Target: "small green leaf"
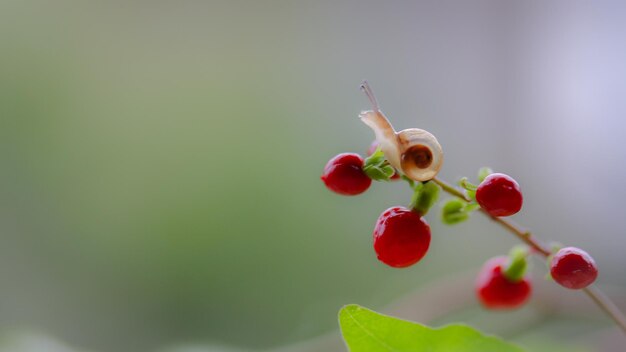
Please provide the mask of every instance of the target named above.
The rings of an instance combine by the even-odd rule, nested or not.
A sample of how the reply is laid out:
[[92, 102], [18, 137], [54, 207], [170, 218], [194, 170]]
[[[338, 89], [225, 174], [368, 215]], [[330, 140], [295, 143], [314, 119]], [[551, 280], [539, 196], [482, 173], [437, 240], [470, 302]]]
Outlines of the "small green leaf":
[[366, 158], [364, 163], [363, 170], [369, 178], [373, 180], [380, 181], [387, 181], [395, 174], [395, 169], [389, 164], [385, 158], [384, 154], [379, 147], [373, 154]]
[[428, 182], [418, 184], [414, 188], [414, 193], [412, 197], [410, 208], [416, 211], [422, 215], [425, 215], [430, 209], [438, 200], [440, 188], [435, 182], [428, 181]]
[[395, 174], [395, 170], [391, 165], [387, 164], [381, 167], [381, 169], [386, 176], [388, 178], [389, 178]]
[[380, 148], [377, 148], [375, 152], [371, 155], [365, 159], [365, 165], [372, 164], [372, 165], [376, 165], [381, 163], [385, 161], [385, 156], [383, 152]]
[[477, 203], [472, 202], [465, 205], [465, 211], [467, 212], [471, 212], [479, 209], [480, 207], [481, 206]]
[[452, 198], [447, 201], [444, 205], [443, 210], [444, 213], [450, 213], [448, 214], [459, 212], [464, 208], [465, 204], [465, 202], [460, 199], [456, 198]]
[[478, 186], [473, 184], [474, 183], [469, 182], [467, 177], [464, 177], [459, 180], [458, 184], [464, 189], [467, 196], [471, 201], [474, 201], [476, 197], [476, 191]]
[[471, 327], [459, 324], [453, 324], [438, 328], [434, 328], [380, 314], [358, 305], [347, 305], [339, 311], [339, 322], [342, 334], [349, 351], [354, 352], [452, 352], [523, 352], [523, 350], [496, 337], [485, 335]]
[[493, 171], [491, 168], [487, 167], [483, 167], [479, 170], [478, 175], [478, 179], [481, 184], [487, 176], [493, 173]]
[[370, 165], [363, 168], [363, 170], [367, 176], [373, 180], [380, 181], [384, 181], [389, 180], [392, 175], [394, 174], [395, 170], [390, 166], [378, 166]]
[[460, 179], [459, 184], [461, 187], [468, 191], [475, 191], [477, 190], [477, 186], [473, 184], [468, 181], [467, 177], [464, 177]]
[[469, 215], [465, 209], [467, 203], [458, 198], [454, 198], [447, 201], [444, 205], [442, 209], [442, 221], [446, 224], [450, 225], [459, 223], [464, 221], [468, 219]]
[[465, 221], [469, 218], [469, 214], [468, 214], [464, 212], [460, 212], [458, 213], [449, 214], [445, 214], [442, 218], [443, 223], [447, 224], [448, 225], [453, 225]]

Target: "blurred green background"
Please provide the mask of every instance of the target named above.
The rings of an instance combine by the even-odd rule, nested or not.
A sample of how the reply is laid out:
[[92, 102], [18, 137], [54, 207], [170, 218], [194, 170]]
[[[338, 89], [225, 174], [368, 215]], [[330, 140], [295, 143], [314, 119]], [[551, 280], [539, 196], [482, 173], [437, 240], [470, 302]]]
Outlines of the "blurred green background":
[[626, 150], [626, 68], [626, 5], [612, 1], [309, 1], [32, 1], [0, 0], [0, 335], [0, 351], [185, 351], [189, 352], [279, 349], [287, 351], [344, 351], [337, 332], [336, 313], [343, 304], [354, 303], [433, 325], [459, 320], [539, 350], [622, 350], [624, 338], [583, 294], [561, 289], [543, 279], [546, 267], [538, 260], [533, 268], [537, 288], [534, 301], [522, 310], [507, 314], [482, 312], [473, 298], [472, 277], [487, 258], [507, 252], [516, 240], [480, 216], [461, 226], [443, 227], [434, 213], [428, 216], [434, 233], [429, 255], [416, 266], [399, 271], [378, 263], [371, 247], [371, 230], [378, 215], [389, 206], [407, 204], [410, 197], [404, 184], [377, 184], [358, 198], [339, 197], [326, 190], [318, 179], [325, 162], [339, 151], [365, 152], [374, 135], [356, 117], [368, 104], [357, 85], [367, 77], [396, 128], [420, 127], [435, 133], [447, 155], [441, 176], [452, 181], [487, 165], [515, 176], [525, 192], [525, 209], [515, 220], [531, 226], [541, 237], [584, 248], [596, 258], [602, 271], [598, 284], [626, 310], [623, 209]]

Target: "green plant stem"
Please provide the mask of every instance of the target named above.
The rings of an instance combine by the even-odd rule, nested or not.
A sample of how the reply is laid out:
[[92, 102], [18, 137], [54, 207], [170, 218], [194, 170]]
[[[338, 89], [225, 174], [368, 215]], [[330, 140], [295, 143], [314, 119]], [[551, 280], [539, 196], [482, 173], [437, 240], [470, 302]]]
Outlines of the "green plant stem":
[[[492, 216], [481, 208], [481, 211], [492, 220], [499, 224], [512, 233], [529, 246], [536, 252], [547, 258], [551, 253], [550, 248], [542, 244], [534, 238], [530, 231], [525, 230], [518, 225], [507, 219]], [[614, 321], [622, 330], [626, 335], [626, 318], [617, 306], [600, 290], [594, 285], [582, 289], [605, 313], [611, 317]], [[450, 184], [438, 178], [432, 180], [439, 185], [444, 191], [467, 202], [471, 201], [462, 191]]]

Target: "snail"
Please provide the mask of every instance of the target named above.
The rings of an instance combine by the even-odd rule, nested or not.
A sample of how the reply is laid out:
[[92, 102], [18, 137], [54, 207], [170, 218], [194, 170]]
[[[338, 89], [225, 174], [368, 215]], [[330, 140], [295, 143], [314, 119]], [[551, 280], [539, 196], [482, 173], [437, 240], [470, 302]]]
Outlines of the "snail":
[[372, 106], [372, 110], [360, 112], [359, 118], [374, 131], [377, 142], [389, 163], [396, 169], [412, 180], [423, 182], [435, 178], [441, 168], [443, 160], [443, 151], [435, 136], [427, 131], [415, 128], [411, 128], [396, 132], [391, 124], [380, 109], [377, 101], [368, 83], [364, 81], [361, 86]]

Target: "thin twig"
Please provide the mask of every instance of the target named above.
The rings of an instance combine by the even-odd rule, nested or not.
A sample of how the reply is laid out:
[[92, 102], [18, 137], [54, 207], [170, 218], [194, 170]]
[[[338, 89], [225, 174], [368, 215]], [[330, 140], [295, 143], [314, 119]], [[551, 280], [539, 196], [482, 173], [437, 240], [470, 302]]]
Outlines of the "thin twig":
[[[607, 315], [609, 315], [622, 330], [626, 335], [626, 318], [617, 306], [600, 290], [596, 286], [592, 285], [582, 289]], [[551, 256], [551, 250], [534, 238], [530, 231], [525, 230], [511, 221], [506, 219], [492, 216], [481, 208], [481, 211], [487, 216], [508, 230], [532, 248], [538, 253], [546, 257]], [[439, 185], [446, 192], [467, 202], [472, 201], [462, 191], [450, 184], [440, 179], [436, 178], [432, 180]]]
[[551, 254], [550, 249], [538, 242], [538, 240], [533, 237], [530, 231], [523, 230], [521, 227], [515, 224], [511, 221], [499, 217], [495, 217], [491, 215], [481, 208], [480, 210], [487, 216], [517, 236], [520, 240], [524, 242], [537, 252], [541, 254], [546, 257]]
[[594, 285], [591, 285], [583, 289], [583, 290], [596, 304], [616, 322], [618, 326], [620, 326], [626, 334], [626, 318], [617, 306], [598, 288]]

